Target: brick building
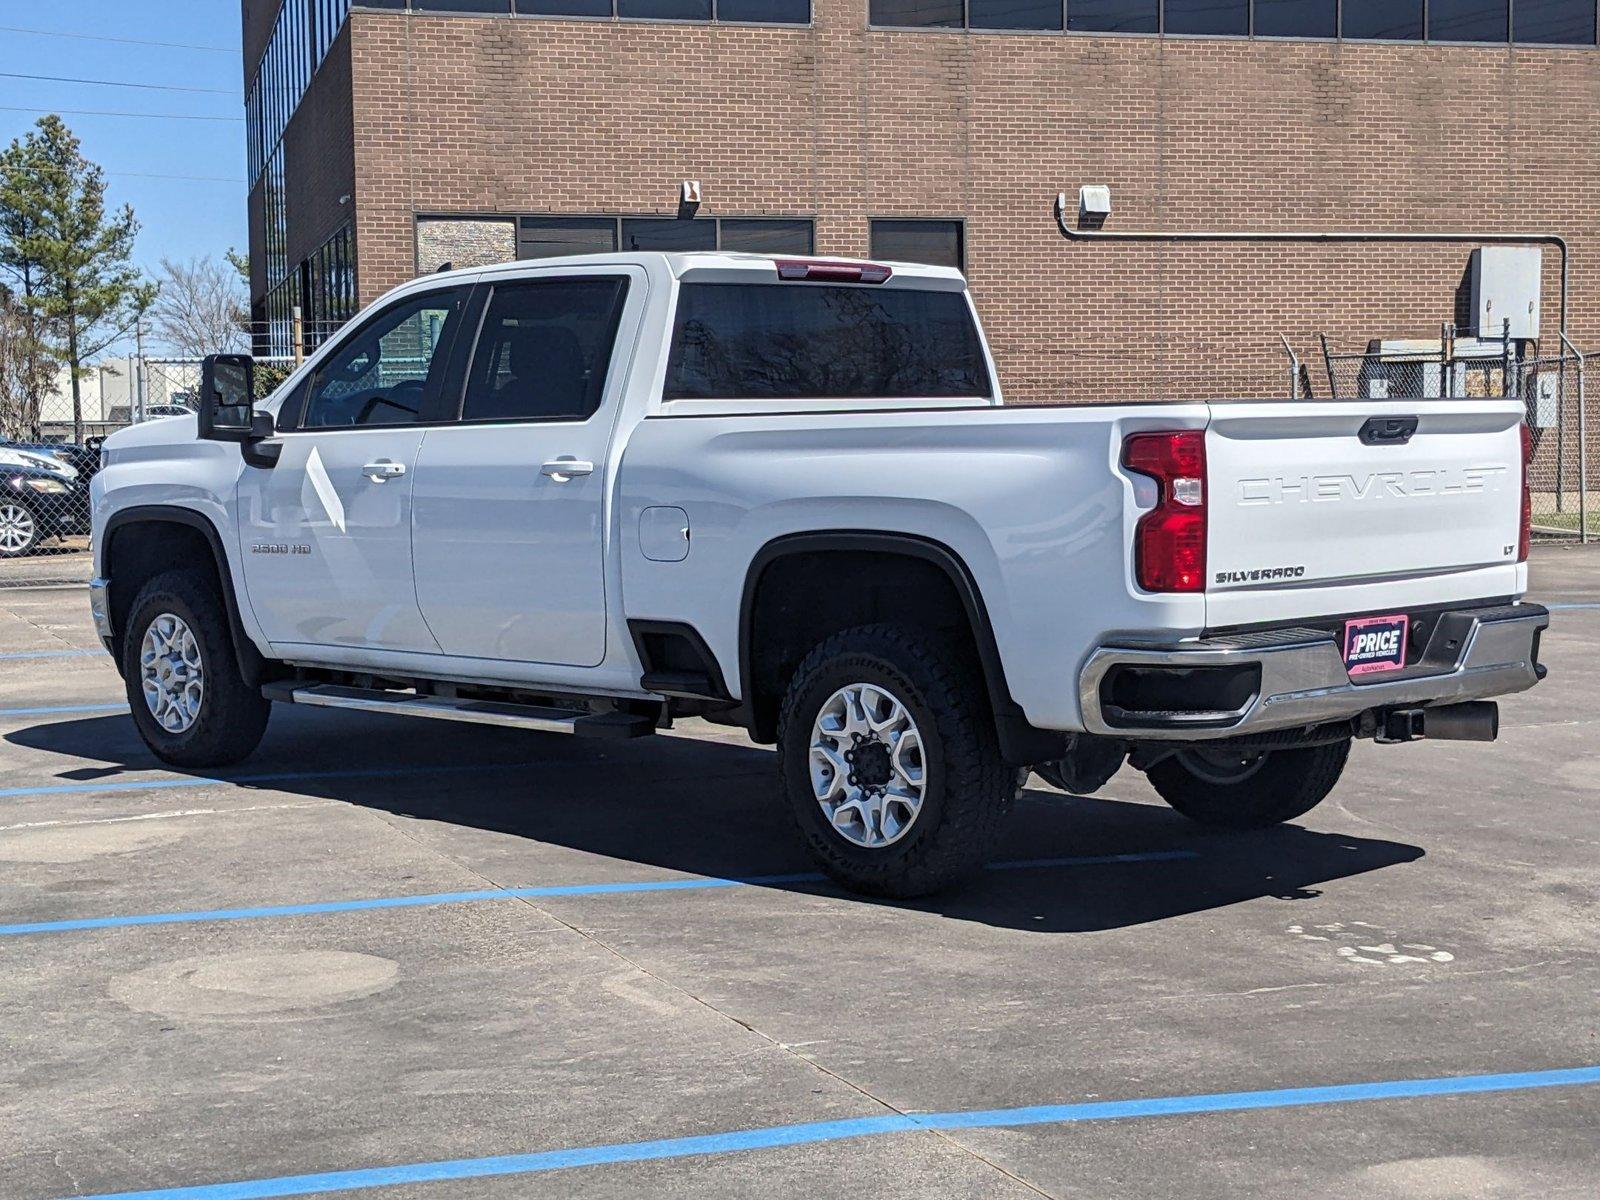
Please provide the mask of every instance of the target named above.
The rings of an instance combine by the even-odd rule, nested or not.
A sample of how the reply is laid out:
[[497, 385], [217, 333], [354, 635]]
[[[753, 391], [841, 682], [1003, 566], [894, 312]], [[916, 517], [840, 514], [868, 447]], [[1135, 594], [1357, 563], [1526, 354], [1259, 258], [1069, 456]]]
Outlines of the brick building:
[[[243, 0], [245, 74], [249, 99], [252, 301], [283, 343], [294, 304], [316, 330], [420, 271], [583, 249], [721, 247], [958, 262], [968, 273], [1013, 402], [1147, 395], [1284, 394], [1289, 373], [1280, 333], [1312, 364], [1311, 386], [1326, 395], [1316, 334], [1359, 349], [1369, 338], [1429, 335], [1454, 316], [1470, 245], [1069, 243], [1051, 212], [1057, 191], [1109, 184], [1114, 209], [1107, 230], [1551, 231], [1571, 242], [1571, 333], [1580, 346], [1600, 346], [1600, 158], [1593, 141], [1600, 114], [1595, 0], [1063, 0], [366, 0]], [[1546, 335], [1555, 333], [1557, 258], [1544, 250]], [[699, 181], [703, 197], [693, 220], [677, 219], [682, 180]]]

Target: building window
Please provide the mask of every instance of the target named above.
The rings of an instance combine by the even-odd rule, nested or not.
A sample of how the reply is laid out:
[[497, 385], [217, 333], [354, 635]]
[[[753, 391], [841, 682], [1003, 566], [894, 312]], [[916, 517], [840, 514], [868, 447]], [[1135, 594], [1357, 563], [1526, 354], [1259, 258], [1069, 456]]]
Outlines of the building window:
[[1137, 34], [1405, 41], [1518, 43], [1584, 46], [1597, 45], [1596, 0], [1470, 0], [867, 0], [869, 25], [882, 28]]
[[621, 250], [677, 252], [720, 249], [731, 252], [807, 255], [813, 251], [813, 222], [808, 218], [717, 218], [524, 216], [517, 219], [517, 258], [534, 259]]
[[1244, 36], [1249, 33], [1249, 0], [1163, 0], [1163, 31], [1172, 34]]
[[870, 256], [877, 260], [909, 262], [964, 269], [964, 226], [960, 220], [893, 219], [875, 219], [870, 222]]
[[[810, 0], [409, 0], [410, 11], [436, 13], [605, 18], [627, 20], [808, 24], [810, 20]], [[376, 7], [407, 8], [407, 0], [385, 0]], [[356, 0], [357, 6], [374, 6], [371, 0]]]
[[1513, 15], [1514, 22], [1513, 39], [1521, 44], [1596, 45], [1595, 5], [1586, 0], [1517, 0]]
[[622, 218], [620, 247], [626, 251], [659, 251], [670, 252], [715, 250], [718, 246], [715, 221], [704, 219], [647, 218]]
[[1428, 0], [1428, 37], [1434, 41], [1503, 42], [1509, 40], [1509, 9], [1507, 0]]
[[283, 0], [273, 31], [246, 92], [247, 156], [250, 182], [254, 183], [268, 166], [289, 121], [348, 14], [352, 0]]
[[1348, 39], [1401, 40], [1421, 40], [1424, 34], [1423, 8], [1424, 0], [1342, 0], [1342, 36]]
[[1254, 0], [1254, 33], [1259, 36], [1303, 38], [1333, 38], [1337, 33], [1338, 13], [1337, 0]]
[[805, 256], [813, 253], [813, 222], [807, 219], [741, 219], [727, 218], [720, 221], [719, 249], [726, 251], [765, 254], [787, 254]]
[[1068, 7], [1068, 28], [1075, 32], [1157, 33], [1159, 29], [1159, 0], [1077, 0]]
[[614, 252], [617, 248], [617, 219], [611, 218], [522, 217], [519, 222], [517, 256], [523, 260], [577, 254]]

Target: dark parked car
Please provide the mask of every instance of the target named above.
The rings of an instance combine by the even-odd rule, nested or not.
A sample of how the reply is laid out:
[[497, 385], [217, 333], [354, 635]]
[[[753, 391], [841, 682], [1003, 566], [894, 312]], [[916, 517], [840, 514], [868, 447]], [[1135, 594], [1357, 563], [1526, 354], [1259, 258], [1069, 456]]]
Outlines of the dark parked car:
[[0, 558], [16, 558], [35, 552], [45, 539], [87, 533], [89, 524], [88, 480], [72, 466], [54, 457], [0, 444]]

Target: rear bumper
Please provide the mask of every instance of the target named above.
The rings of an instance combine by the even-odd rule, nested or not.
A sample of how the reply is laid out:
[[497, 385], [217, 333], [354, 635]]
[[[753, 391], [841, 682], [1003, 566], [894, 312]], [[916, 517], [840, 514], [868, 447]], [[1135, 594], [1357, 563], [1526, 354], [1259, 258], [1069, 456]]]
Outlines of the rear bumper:
[[[1549, 623], [1549, 612], [1537, 604], [1515, 604], [1442, 613], [1422, 660], [1381, 681], [1354, 683], [1348, 675], [1335, 636], [1322, 629], [1286, 629], [1218, 637], [1168, 647], [1106, 646], [1092, 654], [1080, 678], [1080, 695], [1086, 731], [1104, 736], [1188, 741], [1234, 737], [1345, 720], [1374, 709], [1487, 699], [1528, 689], [1545, 675], [1537, 660], [1539, 636]], [[1133, 695], [1142, 698], [1137, 706], [1116, 703]], [[1214, 704], [1195, 704], [1197, 694], [1213, 698]]]

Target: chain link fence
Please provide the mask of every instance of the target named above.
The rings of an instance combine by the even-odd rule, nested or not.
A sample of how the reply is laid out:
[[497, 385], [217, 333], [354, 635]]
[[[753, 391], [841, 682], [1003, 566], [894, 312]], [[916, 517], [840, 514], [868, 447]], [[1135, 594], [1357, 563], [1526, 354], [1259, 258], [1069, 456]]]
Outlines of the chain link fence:
[[[105, 359], [80, 375], [75, 396], [70, 375], [64, 370], [38, 402], [9, 409], [0, 433], [0, 587], [87, 581], [89, 569], [90, 485], [100, 466], [100, 446], [108, 435], [137, 423], [193, 415], [199, 398], [202, 358], [138, 356]], [[296, 366], [293, 357], [257, 359], [257, 395], [269, 393]]]
[[1528, 466], [1534, 533], [1538, 538], [1587, 540], [1600, 533], [1600, 505], [1589, 487], [1589, 452], [1600, 431], [1585, 375], [1590, 359], [1559, 334], [1554, 348], [1502, 337], [1491, 339], [1460, 337], [1447, 325], [1437, 337], [1372, 340], [1361, 350], [1335, 349], [1325, 336], [1321, 341], [1328, 394], [1336, 399], [1430, 399], [1460, 397], [1509, 397], [1523, 400], [1532, 441]]

